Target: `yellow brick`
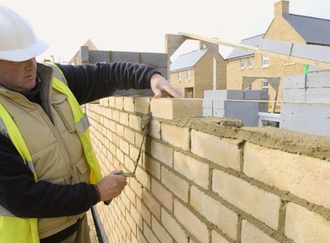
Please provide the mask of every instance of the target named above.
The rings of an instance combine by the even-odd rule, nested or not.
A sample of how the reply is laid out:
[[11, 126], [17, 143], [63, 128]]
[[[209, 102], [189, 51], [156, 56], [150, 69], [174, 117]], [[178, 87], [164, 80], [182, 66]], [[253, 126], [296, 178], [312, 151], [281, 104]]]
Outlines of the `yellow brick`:
[[171, 190], [171, 191], [185, 202], [189, 201], [188, 200], [188, 196], [189, 186], [188, 182], [175, 175], [171, 172], [163, 167], [161, 173], [161, 180], [162, 184]]
[[160, 205], [155, 199], [147, 190], [143, 190], [143, 201], [147, 207], [149, 209], [156, 219], [160, 220]]
[[263, 243], [267, 242], [268, 243], [277, 243], [278, 241], [272, 238], [245, 220], [244, 219], [242, 223], [241, 242], [244, 243], [251, 243], [249, 242], [258, 243]]
[[155, 234], [160, 241], [160, 242], [165, 243], [170, 243], [172, 242], [172, 238], [171, 237], [167, 232], [165, 228], [157, 221], [155, 217], [152, 217], [152, 229]]
[[281, 202], [279, 197], [263, 190], [237, 177], [230, 175], [218, 170], [214, 170], [213, 177], [212, 190], [217, 193], [223, 198], [229, 202], [233, 204], [245, 212], [260, 220], [266, 224], [274, 229], [277, 229], [279, 217], [279, 213]]
[[147, 224], [144, 224], [144, 229], [143, 227], [144, 231], [143, 232], [145, 237], [147, 241], [147, 242], [160, 243], [160, 242], [155, 235], [151, 229]]
[[175, 147], [185, 150], [189, 150], [190, 140], [189, 128], [184, 128], [166, 124], [164, 122], [161, 128], [162, 130], [162, 140], [165, 142], [170, 144]]
[[150, 144], [150, 154], [151, 154], [157, 159], [169, 166], [172, 167], [173, 167], [173, 159], [172, 157], [173, 149], [165, 145], [152, 140]]
[[157, 181], [154, 179], [152, 179], [152, 183], [151, 189], [152, 187], [152, 192], [155, 196], [162, 204], [164, 207], [171, 211], [173, 211], [173, 197], [172, 193], [168, 190], [162, 185]]
[[238, 215], [223, 205], [215, 199], [210, 197], [195, 187], [191, 187], [190, 194], [190, 203], [192, 207], [202, 215], [209, 221], [215, 225], [222, 231], [230, 237], [235, 240], [236, 240], [237, 231], [238, 227]]
[[244, 150], [244, 173], [254, 178], [263, 182], [268, 185], [273, 186], [284, 191], [288, 191], [294, 195], [311, 202], [320, 205], [330, 208], [330, 163], [327, 161], [317, 159], [305, 156], [287, 153], [282, 151], [269, 149], [267, 148], [247, 143]]
[[137, 210], [144, 220], [148, 225], [151, 225], [151, 214], [147, 207], [144, 205], [143, 200], [142, 202], [140, 198], [138, 198], [136, 199], [137, 203], [137, 207], [136, 205]]
[[174, 199], [174, 214], [181, 224], [185, 226], [191, 234], [192, 234], [201, 242], [208, 242], [208, 230], [206, 224], [204, 223], [195, 215], [187, 208], [178, 201]]
[[153, 116], [156, 117], [166, 119], [172, 119], [180, 117], [202, 116], [202, 100], [200, 99], [190, 99], [188, 98], [182, 99], [162, 98], [160, 99], [152, 99], [151, 102], [151, 111]]
[[174, 152], [174, 169], [178, 171], [178, 172], [186, 177], [190, 180], [199, 185], [205, 189], [207, 189], [209, 184], [209, 165], [203, 162], [197, 160], [187, 155], [185, 155], [179, 152]]
[[167, 211], [162, 208], [161, 213], [161, 222], [162, 224], [170, 234], [176, 241], [177, 242], [187, 242], [187, 237], [181, 226]]
[[150, 98], [144, 97], [139, 97], [135, 98], [135, 112], [145, 114], [149, 114], [150, 110]]
[[135, 101], [134, 97], [124, 97], [123, 100], [123, 110], [124, 108], [127, 113], [127, 111], [130, 112], [134, 112], [135, 108]]
[[285, 224], [285, 233], [288, 237], [296, 242], [315, 242], [319, 243], [323, 242], [325, 243], [329, 242], [330, 236], [330, 221], [324, 218], [318, 214], [314, 212], [308, 210], [298, 205], [290, 202], [287, 206], [287, 212]]
[[228, 241], [218, 233], [217, 232], [213, 230], [211, 234], [212, 238], [211, 242], [214, 243], [229, 243], [229, 241]]
[[231, 168], [236, 170], [240, 170], [240, 151], [238, 145], [238, 141], [233, 139], [219, 138], [219, 137], [193, 130], [191, 132], [191, 151], [195, 154], [203, 158], [205, 158], [213, 162], [222, 166]]
[[118, 96], [116, 97], [115, 98], [115, 108], [119, 110], [123, 110], [124, 108], [124, 97]]

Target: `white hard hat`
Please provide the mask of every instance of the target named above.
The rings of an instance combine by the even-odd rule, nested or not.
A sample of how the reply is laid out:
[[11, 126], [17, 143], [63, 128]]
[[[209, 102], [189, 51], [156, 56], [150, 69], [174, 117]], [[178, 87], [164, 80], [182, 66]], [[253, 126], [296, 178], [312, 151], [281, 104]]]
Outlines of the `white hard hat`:
[[48, 48], [48, 44], [37, 37], [32, 27], [28, 21], [23, 17], [6, 6], [0, 5], [0, 59], [5, 60], [17, 62], [28, 60], [37, 56], [44, 52]]

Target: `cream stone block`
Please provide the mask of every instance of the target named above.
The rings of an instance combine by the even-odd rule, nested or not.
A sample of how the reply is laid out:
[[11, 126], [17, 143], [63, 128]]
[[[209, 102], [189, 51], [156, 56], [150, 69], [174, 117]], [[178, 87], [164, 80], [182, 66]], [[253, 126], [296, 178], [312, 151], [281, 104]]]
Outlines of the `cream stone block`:
[[249, 176], [261, 181], [270, 186], [273, 186], [284, 191], [288, 191], [294, 195], [295, 195], [310, 202], [330, 208], [330, 163], [327, 161], [317, 159], [309, 157], [266, 148], [249, 143], [247, 143], [244, 150], [244, 173]]
[[209, 165], [206, 163], [200, 161], [182, 153], [178, 152], [174, 152], [174, 169], [178, 171], [178, 172], [186, 177], [190, 180], [197, 184], [205, 189], [207, 189], [209, 184]]
[[227, 235], [233, 239], [236, 240], [238, 225], [238, 215], [234, 212], [223, 205], [220, 202], [204, 193], [193, 186], [190, 191], [190, 203], [192, 207], [202, 215], [209, 221], [215, 225], [222, 231]]
[[241, 239], [241, 243], [278, 243], [278, 241], [272, 238], [256, 227], [245, 220], [243, 220], [242, 223]]
[[235, 170], [240, 170], [240, 151], [238, 145], [238, 141], [234, 139], [230, 139], [222, 138], [201, 132], [192, 129], [191, 134], [191, 152], [203, 158], [205, 158], [213, 162], [222, 166], [231, 168]]
[[162, 166], [161, 176], [161, 180], [162, 184], [175, 194], [177, 197], [181, 198], [184, 202], [188, 202], [189, 185], [188, 182], [182, 179], [163, 167]]
[[165, 98], [162, 98], [158, 99], [152, 99], [151, 102], [151, 111], [153, 116], [159, 118], [168, 119], [172, 119], [182, 117], [201, 116], [202, 114], [202, 99], [189, 99], [187, 98], [183, 99]]
[[162, 139], [163, 141], [173, 145], [175, 147], [185, 150], [189, 150], [190, 140], [190, 136], [189, 129], [187, 128], [175, 126], [164, 123], [163, 123], [161, 127], [162, 129]]
[[245, 212], [258, 219], [266, 224], [272, 228], [276, 230], [278, 226], [279, 214], [280, 207], [281, 205], [281, 201], [279, 197], [261, 189], [253, 185], [248, 182], [219, 170], [214, 170], [213, 175], [212, 191], [218, 193], [220, 197], [233, 204]]
[[325, 219], [320, 215], [314, 212], [308, 210], [298, 205], [290, 202], [287, 206], [287, 213], [285, 223], [285, 235], [296, 242], [304, 242], [308, 243], [312, 242], [319, 243], [328, 243], [330, 239], [330, 221]]

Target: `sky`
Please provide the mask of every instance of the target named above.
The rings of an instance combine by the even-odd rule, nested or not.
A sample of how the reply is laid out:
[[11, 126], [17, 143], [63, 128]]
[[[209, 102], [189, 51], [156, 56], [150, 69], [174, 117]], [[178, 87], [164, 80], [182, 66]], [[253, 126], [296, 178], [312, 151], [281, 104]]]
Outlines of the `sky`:
[[[48, 59], [64, 63], [70, 60], [85, 42], [90, 39], [99, 50], [143, 52], [165, 52], [165, 35], [183, 32], [215, 38], [234, 43], [238, 43], [243, 39], [265, 33], [274, 16], [274, 4], [280, 0], [232, 0], [228, 1], [212, 0], [87, 0], [61, 0], [53, 1], [31, 0], [0, 0], [0, 3], [8, 6], [20, 13], [32, 24], [37, 35], [49, 44], [50, 48], [36, 59], [40, 60]], [[330, 19], [329, 0], [290, 0], [289, 13], [327, 19]], [[185, 43], [172, 57], [171, 61], [179, 55], [197, 49], [199, 43], [190, 41]], [[219, 46], [220, 53], [224, 58], [233, 50], [229, 47]]]

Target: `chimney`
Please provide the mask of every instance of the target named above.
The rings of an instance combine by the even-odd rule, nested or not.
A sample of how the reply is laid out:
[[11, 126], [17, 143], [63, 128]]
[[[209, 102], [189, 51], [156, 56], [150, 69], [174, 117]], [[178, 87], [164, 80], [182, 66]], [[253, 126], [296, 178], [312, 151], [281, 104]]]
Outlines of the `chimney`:
[[274, 6], [274, 17], [281, 16], [285, 13], [289, 13], [289, 1], [281, 0], [280, 1], [275, 3]]

